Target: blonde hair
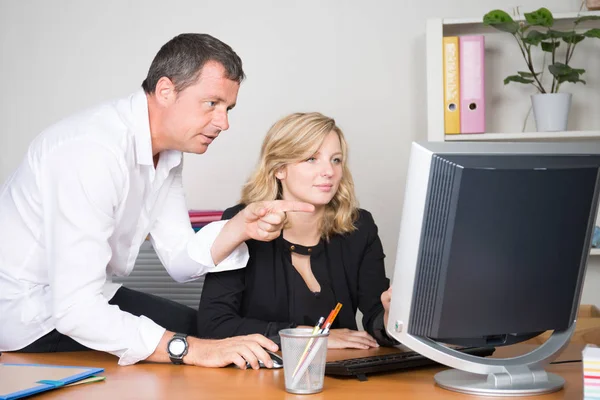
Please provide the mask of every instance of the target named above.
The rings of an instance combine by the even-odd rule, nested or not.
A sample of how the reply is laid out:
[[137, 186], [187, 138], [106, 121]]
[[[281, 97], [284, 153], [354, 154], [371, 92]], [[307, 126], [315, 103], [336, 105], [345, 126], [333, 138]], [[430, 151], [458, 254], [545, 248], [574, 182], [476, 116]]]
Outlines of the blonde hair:
[[330, 132], [335, 132], [339, 138], [342, 152], [342, 177], [337, 191], [332, 200], [326, 206], [324, 215], [320, 225], [322, 238], [329, 239], [330, 235], [349, 233], [356, 229], [354, 223], [358, 217], [358, 203], [355, 196], [353, 179], [347, 165], [348, 153], [348, 147], [344, 135], [333, 119], [316, 112], [311, 113], [294, 113], [279, 120], [270, 128], [263, 142], [259, 161], [255, 170], [242, 189], [241, 202], [245, 204], [260, 201], [276, 200], [282, 198], [282, 188], [281, 183], [275, 176], [277, 171], [289, 164], [296, 163], [307, 159], [316, 153]]

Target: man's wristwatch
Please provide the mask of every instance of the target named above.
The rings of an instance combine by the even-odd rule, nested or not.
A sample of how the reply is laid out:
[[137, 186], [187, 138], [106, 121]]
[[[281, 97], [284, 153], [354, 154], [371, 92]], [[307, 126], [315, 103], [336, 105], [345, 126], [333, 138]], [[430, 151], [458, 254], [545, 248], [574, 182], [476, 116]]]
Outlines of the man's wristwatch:
[[188, 353], [188, 349], [187, 334], [175, 333], [173, 337], [169, 341], [167, 347], [167, 351], [169, 355], [170, 359], [173, 364], [184, 364], [183, 360], [184, 356]]

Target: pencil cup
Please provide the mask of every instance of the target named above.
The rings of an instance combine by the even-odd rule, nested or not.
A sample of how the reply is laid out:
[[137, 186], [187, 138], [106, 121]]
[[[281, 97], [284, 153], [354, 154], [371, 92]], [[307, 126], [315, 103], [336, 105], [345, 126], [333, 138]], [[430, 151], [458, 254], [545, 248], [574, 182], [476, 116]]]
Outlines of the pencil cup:
[[328, 333], [320, 334], [312, 334], [312, 329], [305, 329], [296, 328], [280, 330], [279, 334], [281, 338], [281, 345], [283, 357], [285, 384], [285, 391], [296, 394], [311, 394], [321, 392], [323, 387], [327, 350], [327, 345]]

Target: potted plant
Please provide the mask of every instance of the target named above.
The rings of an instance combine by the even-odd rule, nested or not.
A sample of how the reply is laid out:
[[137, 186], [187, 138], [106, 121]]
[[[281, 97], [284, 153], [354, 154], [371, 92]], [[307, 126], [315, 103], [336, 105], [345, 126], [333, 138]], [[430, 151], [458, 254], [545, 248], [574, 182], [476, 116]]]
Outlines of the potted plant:
[[[515, 21], [509, 14], [501, 10], [492, 10], [483, 17], [483, 24], [511, 34], [515, 38], [527, 67], [527, 71], [518, 71], [517, 75], [508, 76], [504, 80], [505, 85], [511, 82], [533, 85], [539, 93], [531, 96], [537, 131], [562, 131], [566, 129], [572, 94], [559, 92], [563, 83], [585, 83], [582, 77], [586, 70], [572, 67], [570, 63], [577, 45], [586, 38], [600, 38], [600, 29], [596, 28], [587, 30], [583, 32], [577, 30], [579, 24], [585, 21], [594, 20], [600, 20], [600, 16], [582, 16], [574, 20], [572, 29], [567, 31], [553, 30], [554, 18], [551, 12], [545, 8], [541, 8], [536, 11], [524, 14], [524, 20]], [[540, 47], [543, 52], [549, 53], [551, 60], [548, 66], [548, 70], [552, 76], [551, 83], [542, 84], [542, 77], [544, 66], [535, 68], [531, 50]], [[566, 49], [560, 55], [557, 51], [563, 42]]]

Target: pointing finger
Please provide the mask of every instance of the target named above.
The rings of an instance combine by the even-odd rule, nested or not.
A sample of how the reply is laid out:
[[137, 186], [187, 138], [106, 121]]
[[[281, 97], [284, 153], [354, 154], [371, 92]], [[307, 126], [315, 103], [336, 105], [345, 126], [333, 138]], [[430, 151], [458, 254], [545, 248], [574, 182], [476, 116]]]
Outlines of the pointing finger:
[[308, 203], [296, 201], [284, 200], [274, 200], [264, 205], [273, 211], [288, 212], [313, 212], [315, 209], [313, 205]]

